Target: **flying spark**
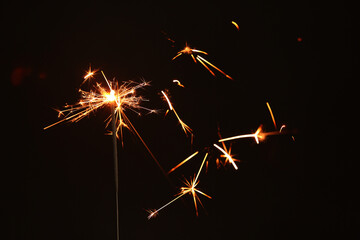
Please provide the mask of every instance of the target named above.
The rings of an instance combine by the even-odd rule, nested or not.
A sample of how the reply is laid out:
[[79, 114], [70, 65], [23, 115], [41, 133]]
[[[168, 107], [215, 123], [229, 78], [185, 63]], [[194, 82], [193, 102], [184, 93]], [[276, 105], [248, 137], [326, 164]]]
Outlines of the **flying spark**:
[[180, 188], [180, 192], [175, 196], [178, 196], [160, 208], [156, 210], [152, 210], [149, 212], [148, 219], [150, 219], [158, 214], [158, 212], [168, 206], [174, 202], [187, 194], [188, 194], [192, 195], [194, 203], [196, 214], [197, 217], [198, 215], [198, 202], [202, 207], [203, 205], [198, 195], [199, 194], [211, 199], [211, 197], [203, 192], [196, 188], [199, 182], [198, 179], [201, 171], [208, 155], [208, 153], [206, 153], [199, 170], [195, 178], [190, 178], [190, 180], [184, 179], [186, 180], [184, 182], [185, 186]]
[[180, 118], [176, 111], [173, 107], [168, 97], [165, 93], [166, 92], [162, 91], [161, 92], [165, 98], [169, 106], [170, 111], [173, 111], [179, 122], [182, 128], [186, 135], [189, 133], [192, 135], [192, 129], [183, 122]]
[[217, 67], [199, 55], [194, 56], [194, 54], [203, 54], [207, 55], [209, 54], [205, 52], [200, 50], [190, 48], [187, 44], [186, 44], [185, 48], [177, 53], [177, 55], [171, 60], [173, 60], [182, 55], [183, 54], [185, 54], [190, 55], [195, 63], [197, 62], [197, 60], [214, 76], [216, 76], [212, 70], [208, 67], [210, 66], [215, 69], [221, 73], [226, 77], [232, 80], [232, 78]]
[[169, 174], [174, 171], [179, 167], [181, 166], [191, 159], [198, 154], [198, 151], [197, 151], [191, 155], [187, 158], [171, 169], [168, 173]]
[[248, 134], [240, 135], [232, 137], [221, 139], [218, 141], [221, 142], [228, 141], [243, 138], [251, 138], [253, 137], [257, 143], [258, 145], [259, 143], [259, 139], [263, 140], [265, 137], [265, 135], [261, 132], [262, 128], [262, 125], [260, 125], [256, 132], [252, 134]]
[[[238, 168], [235, 162], [237, 160], [232, 158], [234, 157], [231, 156], [231, 149], [230, 147], [228, 152], [226, 148], [225, 149], [225, 145], [223, 145], [224, 147], [224, 149], [217, 145], [218, 144], [213, 144], [213, 146], [214, 146], [225, 155], [222, 155], [220, 156], [225, 158], [224, 166], [227, 162], [228, 162], [232, 164], [236, 171], [237, 169], [238, 171]], [[219, 163], [218, 161], [217, 166]]]
[[[117, 133], [123, 127], [129, 128], [131, 131], [129, 121], [125, 114], [125, 110], [130, 110], [140, 115], [140, 108], [149, 112], [154, 112], [154, 110], [141, 106], [142, 101], [148, 101], [141, 96], [137, 95], [136, 90], [143, 88], [149, 84], [145, 81], [138, 83], [131, 81], [125, 82], [119, 87], [115, 81], [109, 82], [103, 72], [102, 73], [107, 84], [108, 88], [103, 87], [98, 81], [90, 91], [80, 89], [81, 98], [80, 101], [75, 104], [65, 106], [64, 110], [58, 110], [60, 116], [64, 116], [64, 118], [44, 128], [47, 129], [60, 123], [68, 121], [71, 122], [77, 122], [87, 116], [91, 113], [110, 104], [114, 104], [117, 118]], [[108, 117], [106, 121], [108, 125], [112, 118]], [[92, 74], [88, 73], [85, 77], [87, 78], [95, 72], [91, 72]]]
[[272, 119], [275, 129], [277, 129], [275, 118], [273, 114], [272, 110], [269, 103], [267, 101], [266, 104], [267, 106]]
[[234, 21], [230, 22], [237, 28], [238, 31], [239, 29], [239, 28], [238, 24]]

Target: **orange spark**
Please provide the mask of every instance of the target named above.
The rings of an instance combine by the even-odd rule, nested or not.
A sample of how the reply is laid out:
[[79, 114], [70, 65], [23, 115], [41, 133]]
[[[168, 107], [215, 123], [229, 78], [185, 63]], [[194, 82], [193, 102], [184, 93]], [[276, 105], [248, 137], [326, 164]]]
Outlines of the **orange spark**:
[[196, 214], [197, 217], [198, 215], [198, 207], [197, 202], [199, 202], [201, 206], [203, 206], [198, 194], [200, 194], [206, 197], [211, 199], [211, 197], [198, 189], [196, 187], [199, 183], [198, 179], [201, 171], [203, 167], [205, 161], [208, 155], [208, 153], [206, 153], [198, 172], [195, 178], [190, 178], [190, 180], [185, 179], [184, 182], [185, 186], [180, 188], [180, 192], [175, 196], [178, 196], [160, 208], [156, 210], [151, 210], [149, 216], [148, 214], [148, 219], [150, 219], [158, 214], [158, 212], [177, 200], [182, 197], [189, 193], [193, 198]]
[[181, 84], [180, 81], [175, 79], [176, 80], [173, 80], [174, 83], [178, 83], [176, 84], [179, 85], [179, 86], [184, 88], [184, 85]]
[[276, 122], [271, 108], [269, 103], [267, 101], [266, 104], [270, 113], [272, 119], [275, 129], [277, 129]]
[[197, 59], [198, 59], [200, 63], [208, 69], [211, 74], [215, 76], [215, 75], [204, 63], [204, 62], [206, 63], [217, 70], [221, 73], [226, 77], [232, 80], [233, 80], [233, 78], [225, 73], [217, 67], [202, 57], [198, 55], [196, 58]]
[[186, 135], [187, 135], [188, 131], [191, 135], [192, 133], [192, 129], [183, 122], [180, 118], [176, 111], [173, 107], [167, 95], [166, 95], [164, 91], [161, 91], [161, 92], [165, 98], [169, 106], [169, 109], [174, 112], [175, 116], [176, 116], [182, 128]]
[[232, 78], [217, 67], [199, 55], [194, 56], [194, 53], [198, 54], [202, 54], [209, 55], [205, 52], [200, 50], [190, 48], [187, 44], [186, 44], [185, 48], [177, 53], [177, 55], [171, 60], [173, 60], [182, 55], [182, 54], [186, 54], [190, 55], [195, 63], [198, 62], [195, 60], [197, 60], [214, 76], [215, 76], [214, 72], [209, 69], [208, 65], [212, 67], [221, 73], [226, 77], [230, 79], [232, 79]]
[[232, 137], [221, 139], [218, 141], [221, 142], [232, 140], [243, 138], [249, 138], [253, 137], [257, 143], [258, 145], [259, 143], [259, 139], [264, 139], [265, 136], [262, 132], [261, 134], [262, 126], [263, 125], [260, 125], [256, 132], [252, 134], [248, 134], [240, 135]]
[[[218, 148], [221, 152], [225, 151], [228, 154], [220, 155], [220, 157], [225, 158], [224, 162], [220, 161], [217, 157], [216, 162], [217, 169], [219, 169], [221, 165], [224, 166], [229, 163], [232, 164], [233, 164], [234, 168], [237, 169], [235, 162], [236, 161], [240, 162], [240, 160], [234, 159], [232, 155], [231, 154], [231, 144], [228, 151], [225, 144], [225, 142], [221, 142], [221, 143], [223, 147], [223, 151], [218, 146], [214, 144], [214, 146]], [[220, 129], [218, 126], [218, 135], [220, 139], [222, 138], [220, 133]], [[230, 158], [228, 157], [229, 155], [230, 157]]]
[[239, 29], [239, 28], [238, 24], [234, 21], [230, 22], [237, 28], [238, 31]]
[[198, 151], [194, 153], [184, 160], [177, 165], [168, 172], [168, 174], [169, 174], [175, 170], [179, 167], [181, 166], [192, 158], [198, 154]]

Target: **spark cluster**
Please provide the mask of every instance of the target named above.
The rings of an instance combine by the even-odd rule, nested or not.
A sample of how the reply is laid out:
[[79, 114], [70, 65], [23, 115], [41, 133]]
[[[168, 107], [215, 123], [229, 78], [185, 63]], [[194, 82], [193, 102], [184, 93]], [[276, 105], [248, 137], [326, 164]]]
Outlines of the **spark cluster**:
[[[138, 82], [130, 81], [123, 82], [120, 86], [116, 81], [108, 81], [104, 73], [101, 71], [103, 77], [106, 83], [105, 87], [98, 82], [95, 82], [90, 90], [79, 89], [81, 98], [78, 102], [72, 105], [65, 105], [64, 109], [58, 110], [58, 117], [62, 118], [62, 119], [44, 128], [47, 129], [63, 122], [77, 122], [99, 109], [106, 107], [113, 106], [115, 109], [117, 128], [116, 134], [119, 138], [119, 131], [122, 140], [122, 128], [125, 127], [132, 131], [134, 130], [133, 126], [129, 120], [125, 113], [128, 110], [134, 112], [138, 115], [141, 115], [140, 110], [144, 110], [149, 113], [156, 111], [142, 106], [141, 103], [147, 100], [137, 93], [137, 90], [141, 89], [149, 85], [149, 83], [145, 81]], [[95, 72], [90, 69], [83, 78], [87, 80], [94, 76]], [[105, 121], [107, 127], [111, 121], [111, 115]]]

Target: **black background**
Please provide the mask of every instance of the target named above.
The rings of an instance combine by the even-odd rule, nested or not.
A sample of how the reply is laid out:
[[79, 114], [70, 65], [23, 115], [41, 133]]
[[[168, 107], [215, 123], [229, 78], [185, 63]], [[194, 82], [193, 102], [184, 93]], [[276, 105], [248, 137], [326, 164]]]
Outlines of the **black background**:
[[[77, 123], [59, 125], [44, 131], [43, 127], [57, 121], [56, 112], [51, 108], [60, 108], [66, 103], [74, 103], [79, 99], [78, 89], [89, 66], [103, 70], [110, 79], [115, 77], [118, 81], [146, 79], [152, 85], [140, 93], [151, 101], [143, 103], [148, 107], [161, 110], [160, 113], [141, 116], [128, 112], [128, 116], [164, 168], [168, 170], [196, 150], [202, 151], [195, 159], [169, 176], [173, 184], [169, 183], [136, 137], [126, 131], [124, 136], [125, 146], [120, 152], [120, 209], [121, 239], [214, 239], [225, 238], [248, 239], [292, 239], [336, 237], [349, 239], [356, 236], [357, 223], [353, 188], [352, 161], [347, 155], [345, 129], [351, 130], [346, 121], [348, 103], [345, 99], [346, 88], [353, 76], [355, 36], [351, 8], [344, 1], [334, 4], [309, 1], [289, 1], [285, 3], [274, 1], [201, 1], [154, 3], [140, 1], [107, 3], [101, 1], [79, 3], [15, 2], [2, 3], [2, 81], [7, 88], [1, 116], [9, 121], [3, 127], [7, 143], [2, 158], [2, 210], [6, 223], [1, 234], [8, 239], [115, 239], [114, 190], [111, 136], [107, 136], [104, 121], [109, 114], [109, 109], [103, 109]], [[202, 198], [205, 209], [200, 208], [196, 218], [191, 196], [187, 196], [161, 211], [156, 219], [147, 220], [147, 209], [155, 209], [170, 201], [177, 192], [183, 178], [191, 176], [197, 171], [206, 149], [218, 140], [217, 130], [219, 125], [222, 137], [254, 132], [261, 123], [268, 132], [274, 130], [266, 104], [267, 100], [271, 105], [278, 125], [286, 124], [295, 137], [295, 141], [288, 135], [270, 137], [258, 146], [251, 138], [232, 142], [232, 151], [241, 162], [237, 172], [230, 166], [216, 170], [215, 161], [220, 152], [210, 147], [208, 174], [201, 173], [199, 188], [211, 196], [212, 200]], [[233, 77], [233, 82], [217, 72], [215, 78], [199, 64], [194, 64], [189, 56], [182, 56], [175, 60], [170, 60], [187, 43], [192, 47], [209, 52], [207, 59]], [[168, 105], [161, 99], [160, 90], [169, 90], [174, 105], [181, 118], [195, 131], [193, 150], [172, 113], [164, 117]], [[179, 79], [185, 88], [173, 84], [172, 79]], [[238, 22], [239, 32], [230, 22]]]

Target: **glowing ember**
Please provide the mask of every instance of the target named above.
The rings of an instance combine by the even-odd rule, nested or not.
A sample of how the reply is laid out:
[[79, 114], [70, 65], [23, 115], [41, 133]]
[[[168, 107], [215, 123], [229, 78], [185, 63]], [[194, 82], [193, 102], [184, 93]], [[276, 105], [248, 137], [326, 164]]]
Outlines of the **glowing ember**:
[[[81, 99], [76, 104], [70, 105], [66, 105], [63, 110], [58, 110], [58, 117], [62, 117], [62, 119], [44, 128], [44, 130], [63, 122], [77, 122], [99, 109], [109, 106], [114, 106], [116, 126], [116, 132], [112, 132], [119, 138], [120, 138], [123, 146], [123, 127], [128, 129], [138, 137], [151, 156], [162, 171], [166, 176], [166, 173], [163, 169], [158, 161], [150, 150], [145, 142], [130, 121], [125, 112], [126, 110], [134, 112], [138, 115], [141, 115], [140, 111], [144, 110], [149, 113], [153, 113], [157, 111], [142, 106], [141, 103], [148, 100], [139, 95], [138, 94], [137, 90], [141, 89], [149, 85], [149, 83], [145, 81], [139, 82], [129, 81], [123, 82], [119, 87], [116, 81], [108, 81], [104, 73], [101, 71], [107, 85], [107, 87], [103, 87], [100, 83], [96, 82], [90, 91], [80, 89]], [[112, 120], [111, 114], [105, 121], [107, 127]], [[88, 73], [87, 72], [86, 79], [93, 75]]]
[[230, 22], [237, 28], [238, 31], [239, 29], [239, 28], [238, 24], [234, 21]]

